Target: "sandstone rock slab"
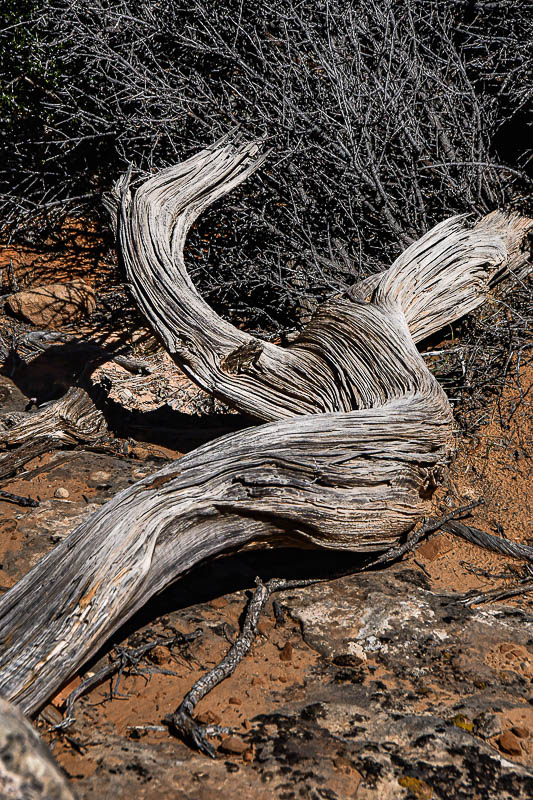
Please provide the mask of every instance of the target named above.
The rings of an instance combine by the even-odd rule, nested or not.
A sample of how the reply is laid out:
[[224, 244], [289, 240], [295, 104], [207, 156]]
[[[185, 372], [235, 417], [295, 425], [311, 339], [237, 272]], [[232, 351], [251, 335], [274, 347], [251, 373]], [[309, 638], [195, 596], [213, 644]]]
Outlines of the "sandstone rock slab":
[[91, 286], [82, 280], [75, 280], [70, 282], [49, 284], [17, 292], [9, 297], [6, 301], [6, 306], [11, 313], [40, 328], [59, 328], [70, 323], [79, 321], [94, 312], [96, 305], [96, 298], [95, 293]]

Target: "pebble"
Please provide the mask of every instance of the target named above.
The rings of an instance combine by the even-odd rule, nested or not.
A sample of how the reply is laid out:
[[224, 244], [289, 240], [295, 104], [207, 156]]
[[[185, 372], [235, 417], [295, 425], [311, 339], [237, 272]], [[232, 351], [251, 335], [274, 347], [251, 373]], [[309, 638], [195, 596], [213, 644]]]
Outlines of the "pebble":
[[237, 697], [234, 696], [230, 697], [228, 702], [233, 705], [241, 705], [242, 703], [242, 701]]
[[240, 737], [233, 735], [223, 739], [221, 744], [220, 749], [227, 753], [238, 754], [238, 755], [243, 754], [249, 750], [250, 748], [249, 744], [243, 741]]
[[58, 487], [54, 493], [55, 498], [66, 499], [69, 497], [69, 492], [66, 488], [62, 487]]
[[521, 726], [514, 726], [511, 730], [512, 733], [517, 737], [521, 739], [528, 738], [530, 734], [529, 729], [525, 727]]
[[509, 730], [500, 735], [498, 742], [500, 749], [505, 752], [511, 755], [522, 755], [522, 750], [519, 738]]
[[442, 554], [446, 544], [446, 542], [443, 536], [439, 535], [432, 538], [417, 548], [417, 554], [421, 556], [428, 561], [432, 562]]
[[499, 649], [501, 653], [505, 653], [510, 651], [514, 649], [515, 646], [514, 643], [506, 642], [508, 643], [502, 643], [499, 647]]

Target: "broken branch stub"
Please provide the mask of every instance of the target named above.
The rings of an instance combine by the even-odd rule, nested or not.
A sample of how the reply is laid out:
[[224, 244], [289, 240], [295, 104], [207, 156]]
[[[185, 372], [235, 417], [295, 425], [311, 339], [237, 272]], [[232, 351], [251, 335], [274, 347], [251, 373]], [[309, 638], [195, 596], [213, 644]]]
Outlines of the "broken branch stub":
[[0, 414], [0, 480], [14, 475], [27, 463], [34, 458], [56, 449], [84, 444], [95, 446], [102, 444], [108, 440], [109, 436], [105, 419], [101, 411], [97, 409], [86, 391], [78, 387], [71, 387], [63, 397], [44, 406], [34, 413], [24, 412], [11, 412]]
[[428, 508], [429, 497], [452, 450], [452, 415], [446, 396], [426, 367], [413, 343], [482, 303], [488, 286], [511, 269], [524, 269], [523, 239], [532, 222], [513, 215], [493, 214], [471, 229], [462, 218], [444, 221], [414, 244], [384, 274], [347, 296], [324, 304], [296, 341], [285, 349], [256, 339], [220, 319], [198, 295], [184, 267], [183, 246], [188, 229], [201, 210], [242, 181], [260, 162], [255, 145], [225, 146], [203, 151], [188, 161], [157, 174], [132, 194], [125, 179], [116, 189], [117, 239], [135, 298], [172, 356], [199, 385], [245, 412], [270, 422], [213, 441], [120, 493], [74, 531], [0, 600], [0, 693], [30, 713], [38, 709], [146, 601], [201, 560], [245, 546], [297, 543], [364, 552], [381, 551], [396, 543]]

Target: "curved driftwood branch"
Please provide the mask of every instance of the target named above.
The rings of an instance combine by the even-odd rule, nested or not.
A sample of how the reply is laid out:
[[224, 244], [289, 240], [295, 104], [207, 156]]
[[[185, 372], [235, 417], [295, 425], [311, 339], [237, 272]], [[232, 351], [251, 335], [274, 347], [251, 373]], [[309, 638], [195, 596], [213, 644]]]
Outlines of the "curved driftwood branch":
[[484, 300], [487, 290], [510, 271], [520, 274], [528, 260], [523, 250], [523, 239], [532, 222], [518, 216], [493, 212], [472, 228], [461, 216], [443, 221], [405, 251], [388, 270], [361, 283], [347, 297], [323, 304], [296, 341], [284, 348], [260, 340], [226, 322], [213, 311], [197, 293], [185, 268], [183, 250], [188, 230], [203, 209], [248, 177], [263, 162], [256, 144], [246, 144], [237, 148], [227, 145], [214, 150], [204, 150], [182, 164], [164, 170], [144, 184], [132, 195], [128, 187], [128, 175], [115, 188], [119, 248], [135, 299], [173, 358], [200, 386], [244, 412], [268, 421], [299, 414], [345, 411], [384, 403], [385, 362], [376, 375], [372, 365], [370, 378], [361, 374], [362, 364], [352, 362], [355, 337], [366, 364], [380, 363], [380, 337], [365, 330], [361, 300], [372, 299], [370, 329], [381, 311], [387, 317], [397, 314], [406, 322], [415, 343], [478, 307]]
[[117, 188], [119, 245], [137, 301], [177, 362], [203, 387], [257, 417], [275, 421], [213, 441], [119, 494], [62, 542], [0, 600], [0, 692], [29, 713], [37, 709], [149, 598], [203, 559], [245, 546], [296, 543], [364, 552], [385, 550], [410, 529], [425, 510], [452, 448], [452, 414], [445, 395], [426, 367], [413, 342], [482, 303], [487, 286], [512, 267], [523, 267], [522, 241], [531, 223], [516, 216], [493, 215], [470, 229], [462, 218], [443, 222], [411, 247], [382, 275], [361, 285], [350, 297], [324, 303], [296, 343], [285, 349], [255, 339], [224, 322], [202, 301], [188, 278], [183, 261], [183, 244], [188, 228], [201, 209], [241, 181], [258, 165], [255, 144], [204, 151], [185, 163], [158, 174], [132, 194], [126, 180]]

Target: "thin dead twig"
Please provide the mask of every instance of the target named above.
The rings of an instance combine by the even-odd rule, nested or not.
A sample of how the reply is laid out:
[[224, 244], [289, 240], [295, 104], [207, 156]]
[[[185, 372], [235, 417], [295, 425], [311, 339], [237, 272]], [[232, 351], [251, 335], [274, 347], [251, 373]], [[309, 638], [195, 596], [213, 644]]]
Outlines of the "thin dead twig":
[[329, 579], [286, 580], [275, 578], [263, 583], [260, 577], [255, 577], [256, 589], [247, 607], [241, 631], [222, 661], [203, 676], [194, 684], [174, 713], [168, 715], [163, 719], [170, 731], [198, 750], [215, 759], [216, 752], [207, 737], [227, 733], [229, 729], [218, 726], [204, 726], [195, 721], [192, 715], [197, 704], [220, 683], [232, 674], [250, 650], [257, 632], [257, 625], [263, 609], [273, 593], [289, 589], [306, 587]]
[[455, 509], [440, 519], [425, 519], [419, 529], [410, 535], [404, 543], [391, 548], [381, 555], [364, 566], [362, 570], [367, 570], [396, 560], [408, 553], [413, 551], [421, 540], [429, 534], [435, 532], [443, 527], [452, 520], [466, 516], [476, 507], [483, 504], [483, 500], [478, 500], [459, 508]]
[[39, 502], [31, 498], [25, 496], [21, 496], [13, 493], [2, 490], [0, 490], [0, 501], [12, 503], [25, 507], [39, 507]]
[[518, 586], [510, 588], [500, 588], [483, 593], [471, 592], [461, 598], [458, 602], [468, 607], [484, 603], [496, 601], [526, 594], [533, 591], [533, 580], [527, 580], [520, 583]]
[[124, 670], [128, 667], [137, 667], [143, 657], [157, 646], [165, 646], [170, 648], [176, 645], [182, 645], [193, 641], [201, 635], [200, 629], [188, 634], [178, 634], [170, 638], [158, 639], [134, 649], [123, 648], [115, 648], [119, 657], [90, 677], [85, 680], [74, 690], [69, 694], [64, 703], [65, 717], [62, 722], [52, 726], [53, 730], [64, 731], [76, 721], [73, 714], [75, 702], [81, 697], [86, 694], [94, 687], [100, 684], [106, 679], [118, 672], [117, 681], [111, 691], [111, 696], [116, 695], [120, 679]]

